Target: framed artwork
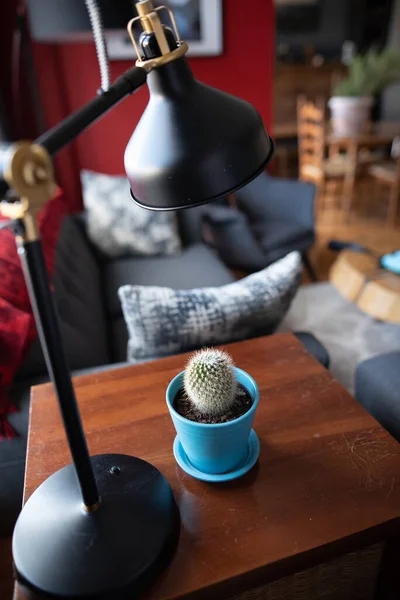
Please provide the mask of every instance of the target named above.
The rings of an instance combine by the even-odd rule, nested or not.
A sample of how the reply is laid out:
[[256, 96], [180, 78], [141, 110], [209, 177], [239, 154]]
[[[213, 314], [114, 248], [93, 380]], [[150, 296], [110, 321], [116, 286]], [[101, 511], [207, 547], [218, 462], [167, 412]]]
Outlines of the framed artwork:
[[[181, 39], [189, 43], [189, 56], [211, 56], [220, 55], [223, 50], [223, 31], [222, 0], [153, 0], [154, 6], [168, 6], [174, 13]], [[107, 30], [106, 35], [108, 52], [110, 60], [133, 59], [137, 57], [126, 30]], [[165, 12], [161, 14], [163, 22], [168, 23], [168, 14]]]

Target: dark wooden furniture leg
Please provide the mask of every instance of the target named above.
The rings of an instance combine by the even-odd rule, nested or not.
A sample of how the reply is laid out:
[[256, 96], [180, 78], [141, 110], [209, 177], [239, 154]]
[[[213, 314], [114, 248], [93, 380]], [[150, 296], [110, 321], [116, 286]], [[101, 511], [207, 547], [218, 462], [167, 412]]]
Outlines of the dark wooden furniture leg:
[[312, 282], [317, 282], [318, 278], [315, 270], [311, 262], [307, 252], [302, 253], [302, 261], [307, 273], [310, 278]]

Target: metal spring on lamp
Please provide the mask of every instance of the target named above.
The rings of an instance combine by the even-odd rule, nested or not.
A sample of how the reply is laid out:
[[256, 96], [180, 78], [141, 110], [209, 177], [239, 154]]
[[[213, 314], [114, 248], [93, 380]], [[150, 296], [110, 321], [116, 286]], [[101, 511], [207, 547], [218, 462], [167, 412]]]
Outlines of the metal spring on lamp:
[[110, 84], [110, 72], [108, 56], [104, 30], [100, 9], [97, 3], [97, 0], [85, 0], [85, 2], [89, 16], [93, 33], [101, 78], [101, 91], [104, 92], [108, 91]]

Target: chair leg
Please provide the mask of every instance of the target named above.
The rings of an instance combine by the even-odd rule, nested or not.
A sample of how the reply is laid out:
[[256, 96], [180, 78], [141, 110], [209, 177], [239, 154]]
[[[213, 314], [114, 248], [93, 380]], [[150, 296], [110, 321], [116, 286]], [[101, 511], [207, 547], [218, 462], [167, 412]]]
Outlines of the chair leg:
[[380, 200], [381, 192], [381, 187], [380, 183], [378, 179], [374, 177], [371, 177], [371, 186], [370, 190], [371, 192], [371, 196], [373, 199], [374, 205], [378, 205]]
[[388, 227], [396, 227], [396, 220], [398, 207], [399, 189], [396, 182], [396, 184], [392, 184], [391, 189], [390, 187], [389, 202], [388, 211], [386, 225]]
[[355, 178], [353, 172], [344, 178], [343, 185], [342, 208], [345, 223], [349, 223], [352, 209], [354, 192], [355, 182]]
[[316, 219], [323, 219], [324, 212], [325, 206], [325, 180], [318, 180], [313, 182], [316, 187], [315, 202], [315, 206], [314, 210]]
[[317, 282], [318, 278], [313, 266], [307, 253], [308, 252], [304, 252], [302, 255], [302, 261], [305, 268], [312, 282]]

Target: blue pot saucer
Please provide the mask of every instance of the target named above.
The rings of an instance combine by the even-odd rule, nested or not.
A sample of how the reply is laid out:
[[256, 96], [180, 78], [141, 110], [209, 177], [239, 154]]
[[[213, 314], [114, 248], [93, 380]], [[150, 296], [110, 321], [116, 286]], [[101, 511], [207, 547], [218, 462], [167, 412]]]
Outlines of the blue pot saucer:
[[260, 453], [260, 444], [257, 435], [252, 428], [248, 442], [248, 453], [244, 462], [235, 470], [227, 473], [217, 474], [203, 472], [195, 468], [190, 462], [184, 450], [177, 435], [173, 445], [173, 450], [175, 458], [179, 466], [189, 475], [199, 480], [207, 482], [227, 482], [239, 478], [248, 472], [256, 463]]

